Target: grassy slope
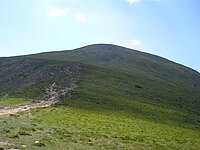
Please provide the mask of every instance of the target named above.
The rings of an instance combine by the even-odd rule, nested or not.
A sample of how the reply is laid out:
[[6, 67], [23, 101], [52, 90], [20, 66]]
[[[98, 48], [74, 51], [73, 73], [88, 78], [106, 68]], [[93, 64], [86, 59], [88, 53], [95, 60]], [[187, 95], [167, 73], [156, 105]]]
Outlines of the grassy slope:
[[[123, 74], [124, 73], [118, 73], [111, 71], [107, 71], [104, 69], [99, 69], [93, 67], [84, 69], [87, 70], [79, 83], [79, 87], [77, 92], [69, 94], [68, 96], [62, 99], [62, 103], [71, 107], [76, 107], [90, 110], [103, 109], [107, 111], [118, 112], [131, 115], [138, 116], [148, 119], [161, 122], [166, 122], [170, 121], [178, 123], [180, 125], [191, 125], [196, 128], [200, 127], [199, 120], [199, 112], [197, 104], [193, 104], [191, 97], [196, 101], [195, 96], [188, 96], [188, 92], [180, 87], [174, 87], [165, 83], [159, 82], [156, 83], [153, 81], [145, 79], [139, 76]], [[181, 100], [179, 99], [178, 95], [182, 95]], [[197, 91], [192, 91], [192, 92], [197, 94]], [[190, 97], [190, 101], [188, 101], [187, 97]], [[192, 109], [194, 111], [189, 111]]]
[[[83, 66], [82, 78], [79, 82], [78, 90], [67, 95], [67, 97], [63, 97], [60, 104], [64, 105], [46, 109], [40, 109], [34, 110], [30, 113], [22, 113], [21, 115], [13, 116], [9, 119], [6, 117], [0, 117], [2, 126], [0, 128], [0, 140], [9, 141], [16, 144], [20, 149], [22, 144], [26, 144], [30, 149], [37, 149], [41, 146], [42, 149], [54, 149], [59, 146], [60, 149], [70, 148], [77, 149], [118, 149], [189, 149], [199, 149], [200, 137], [199, 126], [200, 128], [199, 106], [200, 91], [199, 87], [199, 74], [187, 68], [156, 57], [135, 52], [138, 55], [133, 58], [129, 57], [130, 52], [123, 53], [119, 52], [115, 56], [109, 55], [107, 50], [102, 56], [98, 56], [99, 50], [91, 54], [77, 50], [74, 52], [64, 52], [53, 54], [43, 54], [31, 56], [33, 58], [47, 59], [48, 61], [55, 60], [63, 60], [59, 64], [71, 60], [84, 63]], [[45, 85], [53, 81], [56, 78], [51, 78], [43, 80], [30, 87], [23, 90], [18, 96], [33, 97], [39, 94], [36, 89], [45, 87]], [[145, 59], [144, 64], [139, 63], [133, 64], [129, 62], [141, 61]], [[34, 144], [35, 140], [39, 140], [41, 145]], [[123, 59], [122, 63], [117, 59]], [[139, 60], [133, 60], [137, 57]], [[161, 71], [166, 68], [165, 72]], [[123, 60], [127, 57], [127, 61]]]
[[[53, 108], [39, 109], [35, 109], [29, 113], [27, 112], [16, 116], [4, 117], [0, 117], [0, 140], [7, 141], [15, 144], [15, 147], [21, 149], [62, 149], [60, 150], [69, 149], [157, 149], [155, 150], [164, 149], [194, 149], [198, 150], [200, 147], [200, 133], [195, 130], [171, 124], [165, 124], [144, 119], [137, 117], [124, 115], [120, 113], [112, 112], [114, 113], [96, 110], [87, 110], [71, 107], [51, 107]], [[22, 148], [22, 145], [26, 145], [28, 148]], [[35, 141], [40, 141], [36, 145]], [[14, 146], [6, 146], [12, 148]]]

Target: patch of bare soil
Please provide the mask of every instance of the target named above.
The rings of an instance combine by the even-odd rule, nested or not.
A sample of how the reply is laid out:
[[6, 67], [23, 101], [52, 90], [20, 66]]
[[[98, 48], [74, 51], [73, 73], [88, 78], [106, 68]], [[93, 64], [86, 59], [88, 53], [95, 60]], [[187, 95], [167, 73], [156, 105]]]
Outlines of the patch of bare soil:
[[38, 107], [42, 108], [43, 107], [47, 107], [51, 105], [57, 103], [54, 101], [38, 101], [40, 102], [32, 103], [28, 104], [19, 106], [18, 107], [10, 108], [6, 108], [0, 109], [0, 116], [2, 115], [6, 115], [17, 114], [15, 113], [26, 111], [33, 108], [38, 108]]
[[2, 146], [9, 145], [7, 146], [15, 145], [7, 142], [4, 142], [0, 141], [0, 146]]

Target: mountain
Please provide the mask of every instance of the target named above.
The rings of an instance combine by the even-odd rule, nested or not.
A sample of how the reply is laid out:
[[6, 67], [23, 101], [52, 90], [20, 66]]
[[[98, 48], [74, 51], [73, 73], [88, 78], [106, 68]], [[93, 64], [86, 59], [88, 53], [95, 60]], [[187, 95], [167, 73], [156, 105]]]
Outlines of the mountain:
[[[109, 114], [117, 113], [164, 124], [171, 124], [194, 130], [199, 130], [200, 124], [200, 73], [192, 69], [161, 57], [119, 46], [104, 44], [96, 44], [83, 47], [73, 50], [68, 50], [56, 52], [51, 52], [22, 56], [0, 58], [0, 95], [3, 100], [5, 97], [14, 98], [22, 98], [34, 100], [44, 97], [46, 90], [49, 86], [56, 85], [56, 92], [59, 93], [60, 100], [56, 107], [67, 107], [89, 111], [94, 111], [105, 112]], [[67, 89], [76, 89], [68, 91], [66, 95], [61, 93]]]
[[[200, 74], [196, 71], [189, 68], [160, 57], [146, 53], [114, 45], [97, 44], [87, 46], [73, 50], [68, 51], [52, 52], [38, 54], [25, 56], [6, 58], [0, 58], [0, 91], [2, 95], [6, 93], [14, 93], [22, 91], [28, 95], [23, 95], [31, 98], [35, 98], [39, 95], [41, 95], [45, 87], [52, 82], [59, 82], [59, 84], [63, 84], [65, 80], [70, 80], [69, 74], [63, 72], [64, 68], [73, 74], [77, 71], [75, 66], [79, 66], [83, 72], [89, 72], [92, 74], [96, 75], [97, 79], [101, 78], [102, 82], [108, 80], [108, 83], [117, 76], [121, 78], [116, 86], [122, 86], [119, 84], [130, 87], [128, 89], [124, 87], [118, 87], [118, 91], [124, 91], [124, 95], [136, 96], [145, 98], [152, 102], [159, 103], [182, 108], [199, 114], [200, 106], [199, 98], [200, 80]], [[87, 73], [83, 73], [83, 76], [87, 76]], [[113, 76], [109, 76], [110, 73]]]
[[[189, 68], [160, 57], [146, 53], [114, 45], [97, 44], [95, 45], [91, 45], [69, 51], [51, 52], [25, 56], [5, 58], [0, 58], [0, 89], [1, 95], [7, 94], [24, 96], [30, 98], [36, 98], [43, 94], [45, 87], [54, 82], [65, 87], [71, 79], [71, 77], [77, 78], [76, 73], [82, 71], [82, 77], [92, 75], [91, 81], [87, 81], [88, 89], [95, 81], [100, 80], [96, 83], [98, 87], [116, 89], [116, 94], [120, 93], [126, 96], [128, 95], [134, 97], [135, 96], [145, 98], [147, 102], [158, 104], [164, 104], [173, 107], [180, 108], [199, 114], [200, 106], [199, 97], [200, 99], [200, 74], [196, 71]], [[112, 85], [107, 85], [107, 83], [112, 83]], [[105, 93], [105, 95], [109, 95], [109, 93]]]

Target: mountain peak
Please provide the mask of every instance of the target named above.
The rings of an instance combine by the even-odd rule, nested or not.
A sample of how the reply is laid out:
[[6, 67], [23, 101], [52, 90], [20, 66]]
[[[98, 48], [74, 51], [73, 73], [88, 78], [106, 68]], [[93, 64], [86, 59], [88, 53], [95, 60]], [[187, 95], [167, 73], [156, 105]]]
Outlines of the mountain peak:
[[76, 50], [65, 51], [46, 53], [34, 55], [30, 55], [29, 58], [36, 58], [49, 60], [64, 61], [73, 62], [77, 62], [102, 68], [118, 70], [118, 71], [130, 74], [135, 74], [145, 76], [149, 78], [156, 78], [163, 81], [171, 83], [192, 86], [196, 85], [200, 86], [200, 74], [197, 72], [189, 68], [166, 59], [158, 56], [134, 50], [120, 46], [109, 44], [94, 44], [90, 45], [75, 49]]

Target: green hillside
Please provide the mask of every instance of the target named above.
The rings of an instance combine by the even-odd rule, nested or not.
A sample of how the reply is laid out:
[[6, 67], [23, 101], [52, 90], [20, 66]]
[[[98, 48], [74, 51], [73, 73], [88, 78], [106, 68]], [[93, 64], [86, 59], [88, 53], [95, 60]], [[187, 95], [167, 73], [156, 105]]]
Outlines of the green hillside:
[[[34, 109], [11, 116], [0, 116], [0, 141], [8, 141], [20, 149], [55, 149], [57, 146], [60, 149], [72, 148], [73, 149], [200, 149], [200, 73], [187, 67], [157, 56], [113, 45], [96, 44], [69, 51], [51, 52], [25, 56], [5, 58], [0, 58], [0, 108], [3, 107], [27, 102], [41, 98], [45, 94], [45, 90], [50, 84], [56, 83], [58, 92], [76, 83], [77, 88], [60, 97], [59, 103], [54, 106], [47, 108]], [[0, 147], [12, 147], [12, 145], [7, 145], [1, 146]], [[37, 141], [42, 143], [33, 143]], [[21, 145], [28, 146], [25, 148]]]
[[125, 73], [142, 75], [142, 76], [146, 75], [146, 77], [155, 79], [155, 78], [160, 80], [165, 81], [176, 84], [179, 83], [186, 86], [196, 87], [196, 86], [200, 87], [200, 82], [199, 73], [191, 69], [168, 60], [157, 56], [142, 52], [133, 50], [126, 48], [113, 45], [108, 45], [99, 44], [95, 45], [92, 45], [84, 47], [71, 51], [66, 51], [46, 53], [29, 56], [32, 58], [36, 58], [63, 61], [67, 61], [80, 62], [85, 64], [92, 65], [103, 68], [114, 69], [125, 72]]

